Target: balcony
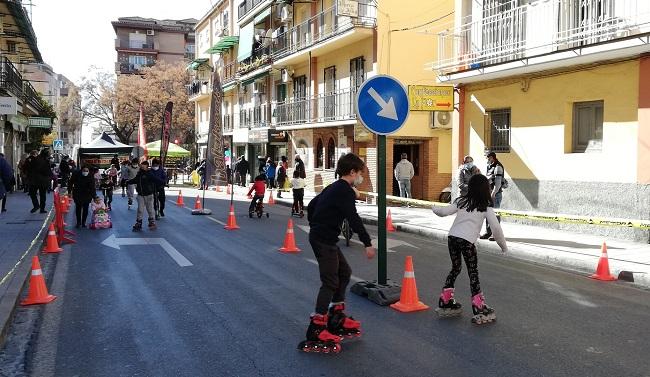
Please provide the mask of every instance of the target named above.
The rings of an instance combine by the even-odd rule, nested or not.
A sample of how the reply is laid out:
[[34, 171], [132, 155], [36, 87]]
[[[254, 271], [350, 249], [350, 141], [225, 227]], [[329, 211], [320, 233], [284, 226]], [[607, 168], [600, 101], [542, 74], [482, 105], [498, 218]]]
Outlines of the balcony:
[[268, 110], [269, 108], [269, 103], [265, 103], [260, 105], [255, 106], [252, 108], [240, 110], [239, 117], [239, 128], [253, 128], [270, 127], [270, 119]]
[[223, 128], [224, 132], [232, 132], [234, 128], [234, 115], [232, 114], [224, 114], [223, 117]]
[[187, 92], [189, 101], [195, 101], [209, 95], [211, 93], [211, 89], [210, 80], [192, 80], [186, 87]]
[[356, 119], [354, 107], [354, 99], [357, 92], [349, 89], [339, 90], [339, 91], [327, 94], [321, 94], [302, 99], [292, 99], [285, 102], [280, 102], [276, 104], [273, 114], [274, 118], [273, 124], [277, 126], [284, 126], [297, 125], [309, 123], [321, 123], [326, 122], [352, 120]]
[[21, 97], [23, 93], [23, 80], [21, 74], [17, 70], [11, 61], [6, 58], [7, 57], [2, 57], [0, 61], [0, 86], [3, 90], [11, 93], [17, 97]]
[[157, 50], [156, 45], [152, 40], [142, 41], [138, 41], [119, 39], [115, 39], [115, 48], [119, 50], [145, 50], [152, 51]]
[[43, 105], [40, 100], [39, 96], [29, 81], [25, 81], [24, 84], [23, 95], [24, 93], [24, 104], [28, 105], [36, 111], [36, 115], [41, 114], [45, 109]]
[[238, 19], [240, 20], [245, 16], [258, 5], [265, 1], [266, 0], [244, 0], [239, 4], [238, 9]]
[[[442, 76], [485, 69], [494, 66], [490, 71], [498, 70], [498, 65], [515, 62], [518, 67], [546, 63], [543, 68], [553, 68], [558, 66], [587, 63], [609, 58], [626, 56], [622, 50], [610, 56], [606, 55], [615, 50], [633, 48], [643, 51], [650, 45], [650, 4], [645, 0], [539, 0], [516, 8], [506, 3], [483, 11], [483, 18], [469, 15], [461, 26], [438, 34], [438, 60], [427, 65], [427, 68], [437, 71], [443, 81]], [[555, 61], [555, 67], [548, 64]], [[630, 50], [630, 55], [637, 52]], [[596, 55], [587, 59], [590, 54]]]
[[345, 33], [357, 27], [364, 28], [374, 28], [376, 25], [376, 6], [372, 4], [359, 1], [358, 6], [358, 17], [353, 17], [338, 15], [338, 9], [336, 4], [333, 6], [283, 33], [274, 38], [272, 45], [272, 56], [275, 61], [323, 42], [331, 38]]
[[140, 70], [143, 68], [146, 68], [154, 65], [156, 61], [152, 61], [145, 64], [122, 63], [117, 62], [116, 65], [116, 72], [119, 72], [121, 74], [140, 74]]
[[222, 86], [224, 86], [231, 83], [236, 80], [237, 76], [237, 71], [238, 65], [237, 63], [233, 61], [233, 62], [226, 64], [222, 69], [221, 74], [221, 78]]
[[266, 47], [259, 47], [253, 50], [251, 57], [250, 57], [239, 63], [237, 70], [238, 75], [244, 75], [271, 63], [271, 50], [270, 45]]

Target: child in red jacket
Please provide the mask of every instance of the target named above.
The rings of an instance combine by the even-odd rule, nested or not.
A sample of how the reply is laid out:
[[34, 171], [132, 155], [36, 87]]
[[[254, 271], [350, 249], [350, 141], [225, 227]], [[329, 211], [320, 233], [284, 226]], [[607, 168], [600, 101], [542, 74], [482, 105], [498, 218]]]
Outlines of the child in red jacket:
[[249, 197], [254, 190], [256, 195], [254, 195], [249, 208], [249, 214], [252, 214], [254, 212], [257, 200], [261, 202], [264, 199], [266, 182], [266, 176], [263, 174], [259, 174], [255, 179], [255, 183], [250, 189], [248, 193]]

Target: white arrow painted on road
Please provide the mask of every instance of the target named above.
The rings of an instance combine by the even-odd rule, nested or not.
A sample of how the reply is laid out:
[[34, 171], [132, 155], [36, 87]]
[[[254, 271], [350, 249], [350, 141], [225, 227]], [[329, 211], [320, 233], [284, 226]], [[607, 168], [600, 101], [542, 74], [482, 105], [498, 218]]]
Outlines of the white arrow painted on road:
[[160, 245], [175, 262], [181, 267], [192, 266], [193, 264], [187, 259], [164, 238], [116, 238], [115, 235], [111, 235], [101, 243], [104, 245], [119, 250], [121, 246], [146, 245]]
[[377, 114], [379, 116], [397, 121], [398, 119], [396, 108], [392, 97], [386, 102], [374, 88], [370, 87], [368, 92], [373, 99], [380, 105], [381, 109]]

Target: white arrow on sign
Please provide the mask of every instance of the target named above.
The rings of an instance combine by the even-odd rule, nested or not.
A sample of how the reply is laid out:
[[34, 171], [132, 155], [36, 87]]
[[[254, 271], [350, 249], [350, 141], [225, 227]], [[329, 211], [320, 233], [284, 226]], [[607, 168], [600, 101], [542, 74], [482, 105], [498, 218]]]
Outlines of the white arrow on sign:
[[379, 116], [397, 121], [398, 119], [396, 108], [394, 103], [393, 96], [386, 102], [374, 88], [370, 87], [368, 92], [373, 99], [380, 105], [381, 109], [377, 114]]
[[121, 246], [144, 245], [160, 245], [175, 262], [181, 267], [192, 266], [193, 264], [187, 259], [164, 238], [116, 238], [115, 235], [111, 235], [101, 243], [104, 245], [119, 250]]

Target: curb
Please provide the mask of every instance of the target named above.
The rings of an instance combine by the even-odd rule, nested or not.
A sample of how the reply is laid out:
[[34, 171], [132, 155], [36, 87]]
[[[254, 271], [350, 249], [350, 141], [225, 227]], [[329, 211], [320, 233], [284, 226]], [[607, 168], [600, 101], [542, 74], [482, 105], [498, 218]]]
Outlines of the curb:
[[[565, 252], [559, 256], [555, 253], [550, 253], [542, 248], [508, 241], [509, 250], [507, 254], [502, 253], [500, 248], [494, 241], [478, 240], [476, 244], [478, 250], [508, 258], [508, 257], [550, 267], [554, 267], [580, 274], [586, 278], [594, 272], [598, 261], [598, 256], [575, 254]], [[445, 243], [448, 235], [446, 230], [430, 229], [412, 225], [393, 222], [396, 229], [405, 233], [414, 234]], [[616, 276], [622, 270], [635, 271], [633, 263], [618, 263], [615, 259], [609, 258], [611, 272]], [[629, 283], [641, 288], [650, 289], [650, 274], [640, 273], [634, 273], [634, 283]], [[362, 223], [369, 225], [377, 226], [379, 220], [361, 215]], [[276, 204], [291, 207], [292, 203], [280, 199], [276, 200]], [[617, 264], [626, 268], [616, 268]]]

